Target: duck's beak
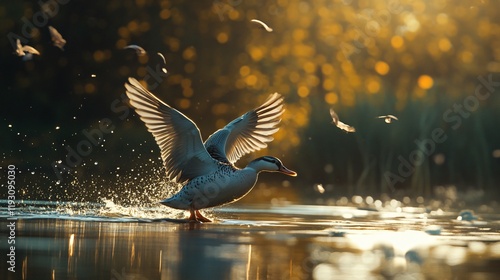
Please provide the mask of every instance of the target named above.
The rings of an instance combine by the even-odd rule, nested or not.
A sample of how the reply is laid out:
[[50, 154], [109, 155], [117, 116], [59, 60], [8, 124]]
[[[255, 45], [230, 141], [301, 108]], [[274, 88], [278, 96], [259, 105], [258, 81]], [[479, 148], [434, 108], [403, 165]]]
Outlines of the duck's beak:
[[278, 171], [284, 174], [295, 177], [296, 175], [297, 177], [297, 173], [296, 172], [289, 169], [282, 165]]

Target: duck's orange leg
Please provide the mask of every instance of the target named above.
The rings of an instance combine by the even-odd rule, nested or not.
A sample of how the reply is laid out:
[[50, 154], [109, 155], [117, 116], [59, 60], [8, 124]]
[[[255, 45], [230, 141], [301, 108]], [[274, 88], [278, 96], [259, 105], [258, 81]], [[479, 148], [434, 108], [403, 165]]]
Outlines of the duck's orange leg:
[[202, 215], [198, 210], [190, 209], [190, 217], [188, 219], [189, 221], [196, 222], [210, 222], [212, 221]]
[[195, 210], [194, 209], [190, 209], [190, 217], [187, 219], [190, 221], [197, 222], [197, 218], [195, 214]]
[[205, 217], [197, 210], [196, 209], [195, 214], [196, 218], [198, 221], [205, 222], [212, 222], [212, 221]]

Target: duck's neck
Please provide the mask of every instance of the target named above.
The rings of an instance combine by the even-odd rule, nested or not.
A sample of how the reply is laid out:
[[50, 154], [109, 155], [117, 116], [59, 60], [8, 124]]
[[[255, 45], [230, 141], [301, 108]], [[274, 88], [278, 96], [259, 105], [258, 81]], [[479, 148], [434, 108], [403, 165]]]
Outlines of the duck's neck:
[[251, 169], [249, 170], [255, 171], [256, 174], [260, 173], [260, 172], [268, 170], [266, 167], [266, 164], [261, 160], [257, 159], [252, 161], [246, 166], [246, 169]]

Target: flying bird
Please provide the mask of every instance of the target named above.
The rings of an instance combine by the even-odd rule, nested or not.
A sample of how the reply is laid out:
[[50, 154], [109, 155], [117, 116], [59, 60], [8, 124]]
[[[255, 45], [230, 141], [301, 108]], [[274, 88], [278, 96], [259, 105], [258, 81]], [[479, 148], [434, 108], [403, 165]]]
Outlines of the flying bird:
[[19, 39], [16, 40], [16, 45], [15, 54], [23, 58], [23, 60], [29, 60], [31, 59], [33, 54], [38, 55], [40, 55], [40, 53], [34, 48], [28, 45], [22, 45]]
[[141, 47], [137, 45], [127, 45], [129, 46], [125, 46], [124, 49], [131, 49], [135, 50], [138, 56], [142, 56], [146, 54], [146, 51]]
[[125, 86], [130, 103], [154, 137], [160, 149], [168, 179], [183, 185], [182, 189], [171, 197], [159, 202], [164, 205], [178, 209], [190, 211], [189, 221], [210, 222], [198, 210], [234, 202], [245, 196], [254, 186], [260, 172], [278, 172], [295, 177], [297, 173], [285, 167], [278, 158], [270, 156], [260, 157], [252, 161], [244, 168], [240, 169], [233, 164], [244, 155], [267, 147], [267, 143], [273, 140], [272, 135], [279, 130], [278, 125], [284, 112], [283, 105], [283, 99], [279, 93], [271, 94], [263, 104], [237, 118], [208, 137], [206, 141], [202, 142], [200, 131], [194, 122], [179, 111], [162, 101], [146, 89], [135, 78], [129, 78]]
[[336, 125], [339, 128], [347, 132], [354, 132], [356, 131], [354, 127], [348, 125], [340, 121], [339, 117], [333, 109], [330, 109], [330, 114], [332, 118], [332, 123]]
[[157, 54], [161, 57], [164, 63], [165, 64], [166, 64], [166, 60], [163, 54], [159, 52]]
[[387, 123], [391, 123], [394, 120], [398, 120], [398, 118], [393, 115], [383, 115], [381, 116], [376, 117], [380, 119], [385, 119], [383, 120]]
[[250, 21], [258, 24], [262, 27], [268, 32], [272, 32], [274, 30], [271, 28], [265, 23], [261, 21], [256, 19], [253, 19]]
[[55, 46], [61, 49], [62, 50], [64, 50], [64, 47], [66, 43], [66, 41], [62, 36], [56, 29], [51, 26], [48, 26], [49, 30], [54, 47]]
[[[161, 57], [165, 65], [166, 65], [166, 60], [163, 54], [159, 52], [157, 54]], [[162, 71], [166, 74], [168, 72], [166, 68], [162, 67]]]

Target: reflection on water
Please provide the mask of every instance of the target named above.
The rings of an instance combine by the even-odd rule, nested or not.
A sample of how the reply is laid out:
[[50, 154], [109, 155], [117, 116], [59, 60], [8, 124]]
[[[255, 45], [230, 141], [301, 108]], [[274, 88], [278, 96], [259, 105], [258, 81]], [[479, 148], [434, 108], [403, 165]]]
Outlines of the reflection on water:
[[[260, 207], [221, 208], [211, 213], [214, 223], [204, 224], [185, 223], [158, 219], [162, 211], [171, 211], [164, 207], [159, 210], [149, 209], [149, 217], [144, 210], [136, 209], [140, 217], [120, 215], [103, 215], [103, 209], [109, 209], [110, 205], [98, 204], [82, 207], [81, 212], [68, 214], [51, 207], [27, 202], [25, 207], [20, 207], [16, 222], [16, 274], [7, 272], [6, 262], [0, 264], [1, 272], [9, 279], [249, 279], [379, 279], [383, 277], [422, 279], [426, 278], [445, 279], [495, 279], [500, 270], [500, 215], [476, 213], [478, 219], [470, 221], [456, 220], [458, 212], [428, 211], [422, 208], [406, 207], [398, 211], [350, 207], [291, 205]], [[0, 233], [6, 237], [8, 221], [3, 207]], [[5, 239], [0, 244], [1, 252], [7, 252], [8, 245]]]

